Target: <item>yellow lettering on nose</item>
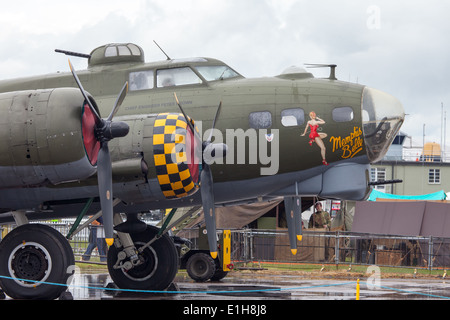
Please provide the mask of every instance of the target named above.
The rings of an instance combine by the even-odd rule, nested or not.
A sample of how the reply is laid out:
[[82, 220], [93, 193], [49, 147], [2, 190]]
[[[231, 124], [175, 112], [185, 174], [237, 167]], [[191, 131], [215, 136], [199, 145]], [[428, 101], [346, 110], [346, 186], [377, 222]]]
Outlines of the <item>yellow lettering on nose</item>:
[[338, 150], [342, 150], [341, 158], [345, 159], [352, 158], [357, 154], [363, 149], [363, 141], [361, 137], [362, 131], [360, 127], [354, 127], [352, 132], [346, 137], [338, 136], [337, 137], [333, 136], [329, 140], [332, 145], [332, 153]]

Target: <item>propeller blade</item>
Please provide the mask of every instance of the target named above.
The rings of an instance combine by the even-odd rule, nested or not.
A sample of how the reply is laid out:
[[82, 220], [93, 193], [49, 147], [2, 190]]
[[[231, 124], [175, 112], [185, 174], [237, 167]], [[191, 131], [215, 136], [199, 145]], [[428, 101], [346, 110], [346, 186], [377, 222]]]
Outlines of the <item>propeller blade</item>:
[[92, 104], [78, 77], [78, 76], [69, 58], [69, 65], [73, 76], [82, 94], [92, 111], [96, 117], [97, 118], [97, 122], [102, 120], [101, 119], [101, 118]]
[[119, 95], [116, 100], [115, 104], [108, 118], [107, 117], [107, 121], [112, 121], [113, 118], [119, 109], [123, 102], [128, 92], [128, 82], [125, 82], [125, 83]]
[[213, 164], [216, 160], [227, 157], [226, 156], [228, 151], [228, 147], [226, 144], [222, 143], [211, 143], [207, 144], [205, 141], [205, 144], [203, 152], [203, 162], [209, 165]]
[[217, 256], [217, 240], [216, 225], [215, 206], [213, 188], [213, 183], [212, 174], [209, 165], [205, 165], [201, 173], [201, 189], [200, 187], [203, 208], [206, 226], [209, 246], [211, 255], [214, 260]]
[[209, 143], [210, 143], [212, 138], [214, 127], [215, 129], [216, 122], [218, 118], [221, 108], [222, 104], [222, 100], [219, 104], [218, 108], [216, 112], [215, 118], [214, 118], [211, 130], [211, 132], [206, 142]]
[[212, 164], [215, 159], [223, 158], [227, 155], [228, 146], [223, 143], [218, 143], [212, 144], [211, 142], [216, 123], [221, 110], [222, 102], [221, 100], [218, 107], [215, 115], [210, 133], [208, 138], [203, 144], [203, 161], [208, 164]]
[[301, 198], [300, 196], [297, 196], [293, 197], [293, 206], [295, 222], [295, 229], [298, 241], [302, 241], [302, 215]]
[[195, 137], [201, 141], [201, 138], [197, 132], [194, 128], [193, 124], [190, 122], [179, 101], [177, 97], [176, 93], [174, 93], [174, 96], [176, 100], [176, 102], [186, 121], [188, 125], [193, 133]]
[[103, 221], [105, 232], [105, 239], [109, 247], [113, 244], [113, 201], [112, 178], [112, 167], [108, 144], [107, 142], [104, 142], [99, 152], [97, 170], [98, 182], [100, 201], [102, 212]]
[[[215, 205], [213, 187], [213, 179], [209, 164], [203, 161], [203, 166], [200, 177], [201, 185], [200, 189], [205, 220], [210, 253], [214, 260], [217, 256], [217, 239], [216, 224]], [[202, 141], [199, 133], [195, 130], [193, 125], [189, 120], [180, 103], [175, 92], [174, 95], [176, 102], [194, 135], [200, 142]], [[202, 143], [203, 151], [211, 144], [212, 132], [208, 140]], [[216, 113], [213, 123], [213, 130], [221, 108], [222, 102], [221, 102]], [[222, 150], [226, 153], [226, 145], [222, 146], [218, 146], [216, 150]], [[212, 155], [216, 148], [213, 148], [208, 152]]]
[[102, 119], [99, 115], [89, 99], [87, 94], [83, 87], [73, 66], [69, 58], [69, 65], [73, 76], [83, 96], [97, 119], [96, 121], [95, 132], [96, 139], [100, 142], [101, 146], [98, 154], [97, 165], [97, 170], [99, 194], [105, 232], [105, 239], [109, 247], [114, 243], [113, 234], [113, 200], [112, 177], [112, 169], [111, 156], [109, 151], [108, 142], [114, 138], [123, 137], [127, 135], [129, 131], [129, 127], [127, 123], [123, 122], [113, 122], [112, 120], [122, 104], [128, 92], [128, 82], [126, 82], [117, 98], [115, 103], [109, 116], [106, 120]]
[[291, 250], [292, 254], [296, 256], [297, 250], [297, 240], [302, 241], [301, 220], [301, 197], [285, 197], [284, 199], [285, 207], [286, 219], [288, 226], [288, 231]]

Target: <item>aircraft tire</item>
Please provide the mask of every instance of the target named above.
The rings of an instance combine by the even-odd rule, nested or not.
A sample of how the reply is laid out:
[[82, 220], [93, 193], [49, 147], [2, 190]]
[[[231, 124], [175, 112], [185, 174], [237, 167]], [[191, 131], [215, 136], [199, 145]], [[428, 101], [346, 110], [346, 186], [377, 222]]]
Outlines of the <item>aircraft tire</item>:
[[[112, 245], [108, 251], [108, 258], [107, 262], [110, 275], [115, 284], [121, 289], [150, 290], [161, 291], [166, 289], [173, 281], [178, 271], [179, 260], [177, 251], [172, 239], [166, 234], [159, 239], [152, 243], [153, 244], [142, 252], [143, 264], [134, 267], [126, 272], [121, 269], [113, 269], [117, 259], [118, 255], [121, 250]], [[159, 229], [148, 225], [146, 231], [140, 233], [132, 234], [131, 236], [136, 247], [138, 249], [152, 239], [157, 233]]]
[[220, 269], [221, 270], [216, 270], [214, 274], [211, 279], [211, 281], [219, 281], [226, 277], [228, 274], [228, 272], [226, 271], [224, 271]]
[[205, 282], [209, 280], [214, 276], [216, 268], [214, 259], [209, 254], [200, 252], [192, 255], [188, 260], [186, 265], [186, 269], [189, 276], [194, 280], [198, 282]]
[[216, 258], [215, 261], [215, 265], [216, 267], [215, 272], [211, 279], [211, 281], [219, 281], [226, 277], [228, 275], [228, 271], [223, 271], [222, 267], [220, 263], [219, 259]]
[[[50, 300], [58, 298], [66, 289], [75, 264], [73, 251], [69, 243], [61, 233], [49, 226], [38, 224], [27, 224], [18, 227], [11, 231], [0, 243], [0, 275], [9, 278], [0, 278], [0, 286], [7, 295], [15, 299], [41, 299]], [[45, 283], [28, 282], [19, 279], [47, 282]]]

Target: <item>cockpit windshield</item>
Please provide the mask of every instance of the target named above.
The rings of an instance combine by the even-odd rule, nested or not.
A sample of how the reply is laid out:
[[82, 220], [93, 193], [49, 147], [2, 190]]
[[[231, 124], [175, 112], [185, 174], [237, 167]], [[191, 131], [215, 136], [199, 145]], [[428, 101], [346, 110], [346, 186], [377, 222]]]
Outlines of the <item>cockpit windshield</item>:
[[239, 77], [239, 74], [237, 73], [229, 67], [225, 65], [221, 65], [219, 66], [199, 66], [195, 67], [200, 74], [208, 81], [212, 81], [228, 79], [232, 78]]

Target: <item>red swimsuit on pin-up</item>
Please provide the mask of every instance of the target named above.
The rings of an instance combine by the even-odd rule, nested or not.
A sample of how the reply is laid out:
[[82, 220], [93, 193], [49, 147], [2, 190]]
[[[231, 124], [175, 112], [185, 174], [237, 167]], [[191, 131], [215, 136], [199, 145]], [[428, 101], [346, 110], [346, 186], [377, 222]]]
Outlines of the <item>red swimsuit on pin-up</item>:
[[310, 124], [309, 126], [310, 126], [311, 131], [309, 135], [310, 140], [309, 143], [311, 146], [312, 144], [315, 140], [315, 138], [320, 137], [320, 136], [317, 132], [317, 130], [319, 126], [320, 125], [314, 125], [314, 126]]

